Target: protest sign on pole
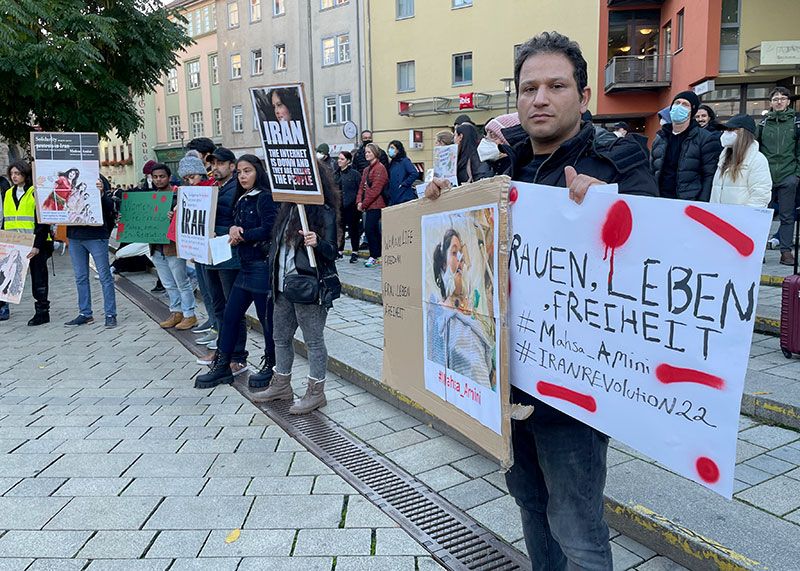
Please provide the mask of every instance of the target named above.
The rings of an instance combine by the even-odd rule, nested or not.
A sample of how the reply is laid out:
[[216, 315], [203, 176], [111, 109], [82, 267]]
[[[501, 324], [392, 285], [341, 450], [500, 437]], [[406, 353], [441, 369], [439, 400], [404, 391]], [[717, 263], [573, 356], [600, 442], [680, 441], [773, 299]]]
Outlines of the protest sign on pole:
[[513, 182], [512, 195], [519, 197], [511, 208], [512, 236], [509, 252], [512, 296], [508, 318], [511, 335], [511, 384], [551, 406], [644, 453], [677, 472], [728, 498], [732, 497], [739, 413], [755, 316], [763, 249], [771, 222], [771, 211], [739, 206], [666, 200], [589, 191], [581, 206], [569, 200], [568, 190]]
[[170, 242], [167, 236], [170, 223], [168, 216], [172, 203], [173, 191], [140, 191], [123, 193], [120, 208], [120, 220], [117, 227], [117, 238], [120, 242], [131, 243], [166, 244]]
[[444, 145], [434, 147], [434, 177], [447, 179], [454, 186], [458, 186], [457, 173], [457, 155], [458, 145]]
[[103, 224], [101, 198], [96, 186], [99, 176], [99, 139], [96, 133], [31, 132], [30, 136], [38, 222], [46, 224], [99, 226]]
[[443, 193], [440, 199], [415, 201], [385, 209], [382, 216], [383, 232], [384, 382], [460, 433], [506, 466], [511, 464], [508, 348], [505, 318], [508, 293], [508, 177], [496, 177]]
[[27, 257], [33, 248], [34, 238], [33, 234], [0, 230], [0, 301], [19, 304], [24, 287], [29, 261]]
[[204, 264], [211, 264], [210, 249], [210, 243], [214, 229], [218, 190], [217, 186], [181, 186], [178, 190], [178, 196], [176, 214], [176, 240], [178, 257]]

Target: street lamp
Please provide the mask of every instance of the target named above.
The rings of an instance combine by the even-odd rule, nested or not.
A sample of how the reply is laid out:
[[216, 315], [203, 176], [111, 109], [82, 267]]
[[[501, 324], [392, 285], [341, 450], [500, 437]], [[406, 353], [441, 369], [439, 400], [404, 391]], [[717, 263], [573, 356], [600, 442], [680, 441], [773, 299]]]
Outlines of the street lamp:
[[180, 137], [181, 145], [181, 152], [185, 151], [184, 143], [184, 139], [187, 132], [182, 130], [181, 129], [178, 133]]
[[507, 77], [505, 78], [501, 78], [500, 81], [504, 82], [504, 91], [506, 95], [506, 114], [510, 114], [510, 97], [514, 80], [514, 77]]

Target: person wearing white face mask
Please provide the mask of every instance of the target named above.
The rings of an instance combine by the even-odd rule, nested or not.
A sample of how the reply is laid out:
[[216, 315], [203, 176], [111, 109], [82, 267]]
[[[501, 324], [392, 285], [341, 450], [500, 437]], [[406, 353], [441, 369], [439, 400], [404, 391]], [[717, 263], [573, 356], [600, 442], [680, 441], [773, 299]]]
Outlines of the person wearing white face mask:
[[693, 91], [682, 91], [674, 97], [669, 112], [671, 123], [663, 126], [658, 137], [654, 140], [651, 158], [651, 169], [658, 183], [661, 197], [708, 202], [710, 197], [713, 180], [719, 154], [722, 150], [718, 139], [698, 125], [693, 118], [699, 106], [699, 97]]
[[317, 159], [333, 173], [336, 167], [336, 163], [330, 155], [330, 149], [328, 144], [324, 143], [317, 146], [316, 155]]
[[719, 157], [718, 167], [714, 177], [710, 202], [717, 203], [746, 205], [758, 208], [766, 208], [771, 198], [772, 180], [767, 159], [759, 150], [759, 145], [755, 138], [756, 126], [752, 117], [743, 114], [735, 116], [722, 126], [723, 131], [720, 138], [723, 150]]

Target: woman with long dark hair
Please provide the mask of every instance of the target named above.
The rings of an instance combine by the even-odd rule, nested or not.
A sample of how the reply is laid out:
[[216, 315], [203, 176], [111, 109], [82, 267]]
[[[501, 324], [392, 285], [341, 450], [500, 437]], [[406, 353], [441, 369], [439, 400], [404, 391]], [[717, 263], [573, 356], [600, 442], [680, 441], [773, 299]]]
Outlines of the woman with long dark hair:
[[414, 165], [407, 155], [403, 145], [399, 140], [394, 140], [389, 143], [387, 153], [390, 158], [389, 173], [389, 206], [403, 203], [412, 200], [416, 198], [416, 192], [414, 188], [414, 182], [419, 178], [419, 173]]
[[223, 383], [232, 383], [231, 358], [239, 332], [239, 324], [251, 304], [255, 304], [257, 315], [262, 327], [265, 340], [265, 353], [260, 371], [250, 376], [249, 382], [250, 388], [262, 388], [269, 385], [275, 360], [275, 348], [272, 342], [273, 308], [269, 295], [270, 273], [268, 254], [277, 208], [272, 198], [268, 177], [260, 159], [254, 155], [246, 154], [239, 157], [236, 166], [238, 172], [237, 197], [234, 208], [234, 222], [229, 231], [229, 242], [237, 250], [241, 267], [227, 300], [218, 341], [218, 351], [210, 371], [196, 378], [195, 388], [210, 388]]
[[746, 205], [758, 208], [766, 208], [771, 198], [772, 180], [767, 159], [759, 150], [759, 143], [755, 140], [756, 126], [754, 120], [748, 115], [736, 115], [723, 126], [720, 141], [723, 147], [713, 182], [710, 202]]
[[469, 123], [462, 123], [456, 127], [454, 141], [458, 146], [457, 177], [459, 185], [476, 181], [493, 176], [492, 170], [490, 166], [480, 160], [478, 153], [478, 147], [481, 139], [475, 126]]
[[[289, 409], [290, 414], [304, 414], [326, 405], [324, 390], [326, 375], [327, 353], [324, 337], [324, 329], [328, 311], [339, 296], [341, 288], [336, 271], [338, 195], [328, 169], [319, 168], [325, 202], [323, 205], [305, 206], [309, 230], [303, 232], [297, 206], [292, 203], [283, 203], [276, 219], [270, 251], [271, 289], [275, 307], [275, 327], [273, 333], [276, 355], [276, 362], [270, 386], [264, 391], [252, 393], [252, 401], [259, 402], [293, 399], [291, 376], [294, 356], [293, 337], [299, 325], [308, 351], [309, 372], [305, 395]], [[317, 267], [312, 268], [307, 248], [313, 251]]]
[[367, 168], [363, 171], [357, 198], [357, 207], [360, 212], [365, 212], [365, 231], [367, 238], [370, 256], [365, 263], [365, 267], [373, 267], [380, 264], [382, 241], [380, 221], [381, 217], [381, 211], [386, 205], [384, 193], [389, 183], [389, 177], [386, 169], [380, 160], [381, 151], [378, 146], [373, 143], [365, 145], [365, 157], [368, 162]]
[[302, 107], [299, 95], [299, 90], [296, 88], [276, 88], [269, 91], [268, 95], [269, 103], [268, 116], [270, 120], [286, 121], [297, 120], [302, 119]]

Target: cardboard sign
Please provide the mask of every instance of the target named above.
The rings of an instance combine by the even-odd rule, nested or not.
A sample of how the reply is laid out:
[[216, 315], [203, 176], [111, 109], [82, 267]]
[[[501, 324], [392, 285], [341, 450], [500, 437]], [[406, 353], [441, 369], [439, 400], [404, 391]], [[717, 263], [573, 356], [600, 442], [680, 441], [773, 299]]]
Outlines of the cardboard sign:
[[590, 190], [581, 206], [569, 200], [567, 190], [513, 182], [518, 198], [511, 209], [513, 235], [509, 251], [512, 294], [508, 318], [511, 335], [511, 383], [549, 405], [633, 447], [675, 471], [727, 497], [732, 496], [739, 413], [758, 297], [763, 248], [771, 222], [771, 212], [747, 207], [617, 195]]
[[217, 201], [218, 187], [212, 186], [181, 186], [178, 190], [178, 196], [176, 214], [176, 240], [178, 257], [188, 260], [192, 260], [204, 264], [211, 264], [210, 248], [209, 241], [213, 236]]
[[458, 145], [454, 144], [434, 147], [434, 177], [448, 179], [453, 186], [458, 186], [457, 173]]
[[269, 86], [250, 89], [255, 116], [257, 117], [265, 155], [265, 162], [274, 201], [292, 202], [300, 204], [324, 204], [324, 199], [307, 109], [302, 83]]
[[170, 223], [168, 216], [172, 203], [173, 193], [170, 189], [169, 191], [147, 191], [127, 192], [123, 193], [120, 208], [120, 220], [117, 227], [117, 237], [120, 242], [130, 243], [169, 244], [167, 234]]
[[508, 242], [507, 200], [509, 181], [508, 177], [496, 177], [446, 192], [436, 201], [415, 201], [385, 209], [382, 218], [383, 232], [384, 382], [422, 407], [507, 466], [511, 464], [507, 331], [504, 319], [508, 289]]
[[32, 234], [0, 230], [0, 301], [19, 304], [23, 291], [29, 263], [28, 255], [32, 249], [35, 238]]
[[31, 132], [31, 149], [33, 157], [33, 169], [37, 206], [37, 218], [40, 223], [49, 224], [101, 226], [103, 222], [101, 196], [96, 187], [99, 176], [99, 160], [98, 135], [94, 133], [77, 133]]

